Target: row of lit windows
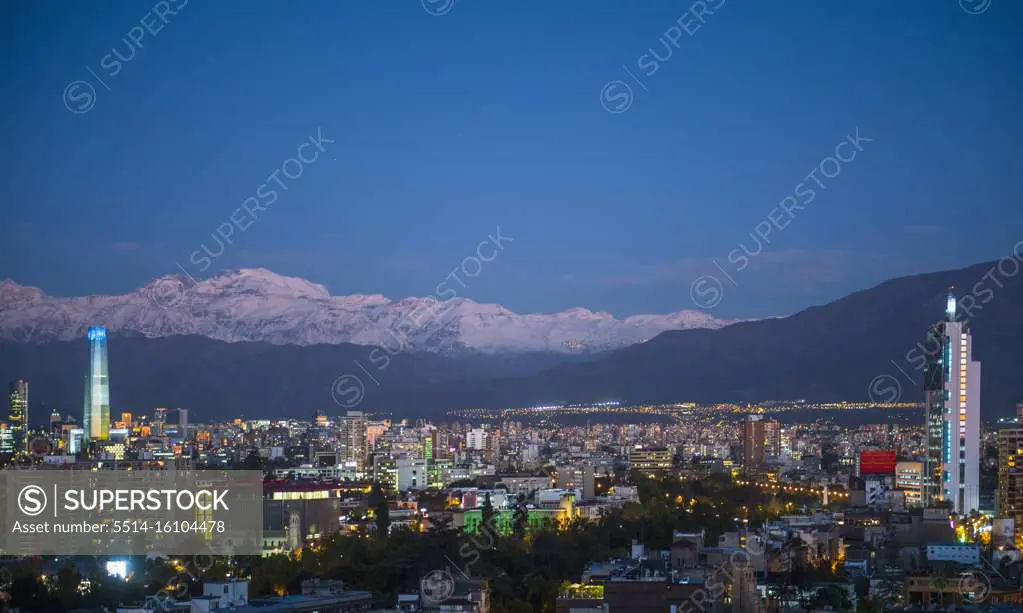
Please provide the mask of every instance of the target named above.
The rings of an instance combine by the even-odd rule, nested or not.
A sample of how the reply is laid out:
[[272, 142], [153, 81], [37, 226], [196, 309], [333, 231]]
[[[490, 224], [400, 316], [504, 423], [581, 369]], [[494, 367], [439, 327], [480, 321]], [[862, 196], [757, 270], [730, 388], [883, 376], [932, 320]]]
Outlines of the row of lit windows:
[[[966, 432], [965, 423], [966, 419], [967, 383], [967, 335], [962, 333], [961, 341], [960, 378], [960, 435], [964, 437]], [[965, 443], [965, 439], [961, 439], [961, 444]], [[965, 461], [961, 458], [961, 462]]]

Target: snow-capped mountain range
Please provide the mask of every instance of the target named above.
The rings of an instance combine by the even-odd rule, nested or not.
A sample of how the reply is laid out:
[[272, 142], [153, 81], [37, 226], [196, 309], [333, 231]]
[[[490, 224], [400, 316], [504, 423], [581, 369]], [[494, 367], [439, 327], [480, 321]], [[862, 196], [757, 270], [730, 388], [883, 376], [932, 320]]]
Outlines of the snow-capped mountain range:
[[0, 339], [21, 342], [39, 342], [84, 338], [88, 326], [105, 325], [111, 332], [132, 333], [148, 337], [198, 335], [226, 342], [256, 341], [300, 345], [348, 343], [383, 346], [392, 353], [402, 348], [439, 353], [474, 351], [489, 353], [549, 352], [586, 353], [618, 348], [644, 341], [664, 331], [697, 328], [719, 328], [731, 323], [699, 311], [685, 310], [664, 315], [638, 315], [618, 319], [607, 313], [575, 308], [552, 314], [517, 314], [497, 304], [480, 304], [468, 299], [407, 298], [395, 302], [379, 294], [334, 296], [323, 286], [299, 278], [280, 276], [264, 268], [226, 271], [196, 283], [177, 276], [162, 277], [127, 295], [55, 298], [34, 287], [22, 286], [8, 279], [0, 283]]

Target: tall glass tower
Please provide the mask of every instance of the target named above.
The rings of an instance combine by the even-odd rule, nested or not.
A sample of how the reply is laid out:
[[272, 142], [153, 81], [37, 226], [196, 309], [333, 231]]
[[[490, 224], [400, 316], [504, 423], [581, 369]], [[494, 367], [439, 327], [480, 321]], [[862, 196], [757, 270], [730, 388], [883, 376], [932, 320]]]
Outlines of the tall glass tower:
[[10, 433], [10, 451], [26, 451], [28, 443], [28, 380], [19, 379], [11, 382], [9, 389], [9, 410], [8, 414]]
[[109, 436], [110, 423], [109, 384], [106, 328], [100, 327], [89, 327], [87, 336], [90, 343], [90, 365], [89, 374], [86, 379], [83, 415], [84, 440], [107, 440]]
[[966, 514], [979, 508], [980, 422], [981, 364], [972, 359], [972, 338], [966, 321], [956, 321], [956, 300], [950, 290], [948, 297], [945, 320], [932, 325], [927, 346], [924, 388], [925, 392], [927, 453], [925, 504], [948, 502], [956, 514]]

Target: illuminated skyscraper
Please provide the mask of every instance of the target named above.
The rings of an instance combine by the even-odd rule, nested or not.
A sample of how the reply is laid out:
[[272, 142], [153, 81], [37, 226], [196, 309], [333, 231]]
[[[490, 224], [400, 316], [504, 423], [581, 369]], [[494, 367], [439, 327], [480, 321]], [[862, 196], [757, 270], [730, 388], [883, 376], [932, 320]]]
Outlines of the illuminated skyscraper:
[[980, 423], [981, 364], [972, 359], [972, 338], [966, 321], [956, 321], [956, 300], [951, 291], [948, 295], [945, 320], [934, 324], [931, 328], [926, 349], [925, 379], [924, 383], [927, 445], [926, 472], [928, 482], [924, 492], [925, 503], [950, 502], [955, 513], [964, 514], [979, 508]]
[[9, 389], [9, 406], [8, 419], [12, 451], [27, 451], [28, 439], [27, 433], [28, 413], [28, 380], [19, 379], [11, 382]]
[[108, 357], [107, 352], [107, 335], [105, 327], [89, 327], [87, 336], [90, 343], [90, 359], [89, 374], [86, 379], [83, 418], [84, 439], [88, 441], [95, 440], [105, 440], [109, 439], [110, 419]]

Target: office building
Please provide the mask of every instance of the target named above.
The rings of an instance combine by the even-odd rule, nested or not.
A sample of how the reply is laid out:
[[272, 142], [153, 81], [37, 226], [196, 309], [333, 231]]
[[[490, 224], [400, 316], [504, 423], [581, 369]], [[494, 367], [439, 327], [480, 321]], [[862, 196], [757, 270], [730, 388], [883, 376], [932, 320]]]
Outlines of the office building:
[[69, 427], [63, 431], [66, 437], [65, 443], [68, 454], [74, 455], [82, 452], [83, 448], [83, 442], [85, 438], [84, 428]]
[[926, 469], [928, 482], [924, 492], [925, 504], [949, 502], [955, 513], [964, 514], [979, 509], [980, 411], [981, 364], [972, 359], [972, 338], [966, 321], [956, 321], [956, 300], [951, 291], [947, 297], [946, 319], [931, 326], [925, 350], [925, 429], [927, 441]]
[[669, 449], [662, 448], [633, 449], [629, 455], [629, 461], [632, 469], [644, 473], [655, 474], [670, 471], [673, 467], [673, 454]]
[[9, 436], [11, 451], [22, 452], [27, 450], [28, 440], [28, 380], [18, 379], [10, 383], [9, 392], [8, 427], [10, 431]]
[[15, 448], [14, 440], [9, 425], [6, 421], [0, 421], [0, 453], [9, 454], [13, 453]]
[[895, 483], [896, 489], [904, 492], [906, 504], [907, 506], [916, 507], [921, 506], [924, 486], [924, 480], [925, 468], [923, 462], [915, 461], [898, 461], [895, 465]]
[[94, 440], [108, 440], [110, 425], [109, 382], [107, 346], [107, 333], [104, 327], [89, 327], [87, 335], [90, 345], [89, 374], [86, 379], [85, 394], [83, 413], [83, 426], [85, 443]]

